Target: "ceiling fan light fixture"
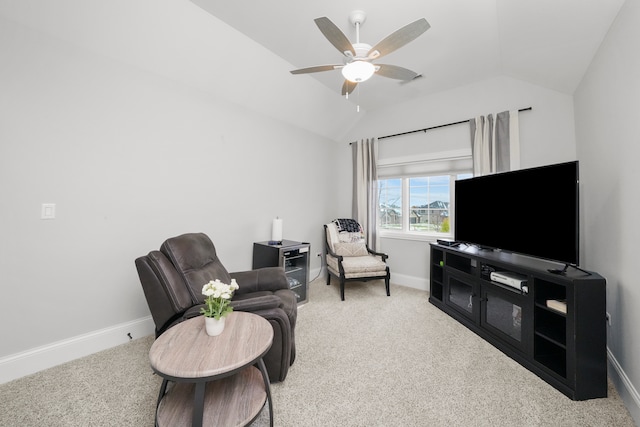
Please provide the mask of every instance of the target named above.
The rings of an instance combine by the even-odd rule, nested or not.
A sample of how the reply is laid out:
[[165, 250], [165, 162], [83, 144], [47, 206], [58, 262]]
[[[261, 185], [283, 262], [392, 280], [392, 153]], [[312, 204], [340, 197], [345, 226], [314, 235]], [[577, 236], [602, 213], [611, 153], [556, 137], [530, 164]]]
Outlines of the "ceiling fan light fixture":
[[349, 81], [354, 83], [358, 83], [363, 82], [367, 80], [374, 74], [375, 70], [375, 66], [371, 63], [366, 61], [360, 60], [355, 60], [348, 64], [343, 67], [341, 71], [345, 79]]

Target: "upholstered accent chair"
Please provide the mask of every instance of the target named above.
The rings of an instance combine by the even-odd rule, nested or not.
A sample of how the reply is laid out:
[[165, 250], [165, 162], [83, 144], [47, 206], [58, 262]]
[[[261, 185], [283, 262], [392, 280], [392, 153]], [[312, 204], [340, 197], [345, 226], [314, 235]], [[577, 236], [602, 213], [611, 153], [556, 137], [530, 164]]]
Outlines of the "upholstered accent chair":
[[214, 245], [207, 235], [200, 233], [190, 233], [167, 239], [160, 248], [136, 259], [135, 263], [145, 296], [155, 324], [157, 337], [176, 324], [193, 317], [201, 315], [200, 310], [204, 302], [204, 297], [201, 293], [203, 285], [211, 280], [219, 279], [224, 283], [230, 283], [231, 278], [235, 278], [239, 286], [232, 299], [231, 304], [235, 311], [251, 312], [265, 318], [272, 326], [274, 331], [273, 344], [263, 358], [271, 382], [283, 381], [295, 359], [295, 327], [297, 316], [297, 300], [294, 292], [290, 290], [284, 271], [281, 267], [271, 267], [241, 272], [229, 273], [219, 259]]
[[387, 254], [374, 251], [369, 248], [365, 240], [361, 225], [353, 219], [337, 219], [324, 225], [327, 275], [327, 285], [330, 285], [332, 275], [339, 280], [341, 300], [344, 301], [345, 283], [349, 281], [355, 281], [384, 280], [387, 296], [390, 296], [390, 272], [385, 260], [389, 259]]

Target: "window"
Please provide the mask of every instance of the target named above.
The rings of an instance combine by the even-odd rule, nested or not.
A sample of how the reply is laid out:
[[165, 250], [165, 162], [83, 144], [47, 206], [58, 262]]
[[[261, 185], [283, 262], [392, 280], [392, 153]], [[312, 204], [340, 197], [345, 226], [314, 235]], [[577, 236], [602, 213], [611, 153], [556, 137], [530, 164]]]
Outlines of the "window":
[[451, 221], [451, 202], [454, 198], [455, 180], [471, 177], [471, 173], [452, 173], [427, 176], [378, 179], [379, 195], [379, 220], [378, 225], [382, 236], [397, 233], [418, 236], [451, 237], [453, 232]]
[[449, 232], [449, 214], [450, 184], [449, 176], [436, 176], [432, 177], [408, 178], [409, 192], [409, 231], [436, 232]]
[[377, 163], [379, 208], [378, 225], [379, 236], [383, 237], [414, 240], [430, 240], [453, 237], [453, 205], [456, 179], [471, 176], [473, 166], [467, 126], [437, 129], [427, 133], [418, 133], [394, 139], [392, 143], [380, 144], [379, 158]]
[[399, 179], [389, 179], [379, 180], [379, 227], [383, 229], [391, 229], [402, 230], [402, 179]]

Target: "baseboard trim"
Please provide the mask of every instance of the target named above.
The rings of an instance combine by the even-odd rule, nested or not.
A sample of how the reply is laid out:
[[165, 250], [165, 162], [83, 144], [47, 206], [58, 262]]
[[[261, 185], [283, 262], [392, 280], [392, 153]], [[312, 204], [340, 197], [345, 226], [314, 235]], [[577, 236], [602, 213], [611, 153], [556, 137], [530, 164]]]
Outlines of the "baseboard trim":
[[321, 266], [322, 267], [316, 268], [315, 268], [309, 271], [309, 284], [322, 277], [326, 279], [325, 273], [326, 275], [325, 268]]
[[637, 425], [640, 425], [640, 395], [609, 348], [607, 346], [607, 356], [609, 364], [612, 369], [609, 369], [609, 377], [613, 383], [624, 402], [626, 407]]
[[[390, 280], [390, 284], [412, 288], [425, 291], [429, 291], [429, 280], [427, 279], [411, 276], [394, 273], [392, 271]], [[326, 278], [326, 272], [322, 271], [320, 272], [324, 273], [322, 277]], [[313, 271], [317, 272], [320, 270], [315, 270]], [[318, 276], [316, 276], [317, 281]]]
[[425, 291], [429, 291], [429, 280], [427, 279], [395, 273], [392, 272], [390, 282], [393, 284], [397, 284], [403, 286]]
[[42, 346], [4, 357], [0, 359], [0, 384], [4, 383], [92, 354], [127, 342], [131, 339], [140, 338], [154, 333], [155, 327], [151, 316], [142, 318], [109, 327]]

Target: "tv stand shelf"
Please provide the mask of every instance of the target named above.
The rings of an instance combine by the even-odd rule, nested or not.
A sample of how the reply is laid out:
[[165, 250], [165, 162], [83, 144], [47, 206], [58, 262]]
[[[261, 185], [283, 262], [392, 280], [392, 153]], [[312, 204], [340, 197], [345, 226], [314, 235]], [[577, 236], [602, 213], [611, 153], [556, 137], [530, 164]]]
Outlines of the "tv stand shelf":
[[[541, 259], [510, 253], [487, 250], [465, 245], [454, 247], [432, 243], [430, 254], [430, 292], [429, 301], [573, 400], [607, 397], [606, 314], [606, 280], [596, 273], [570, 268], [563, 274], [550, 273], [549, 269], [557, 268], [557, 264]], [[493, 271], [519, 274], [525, 278], [527, 284], [520, 289], [490, 280]]]

